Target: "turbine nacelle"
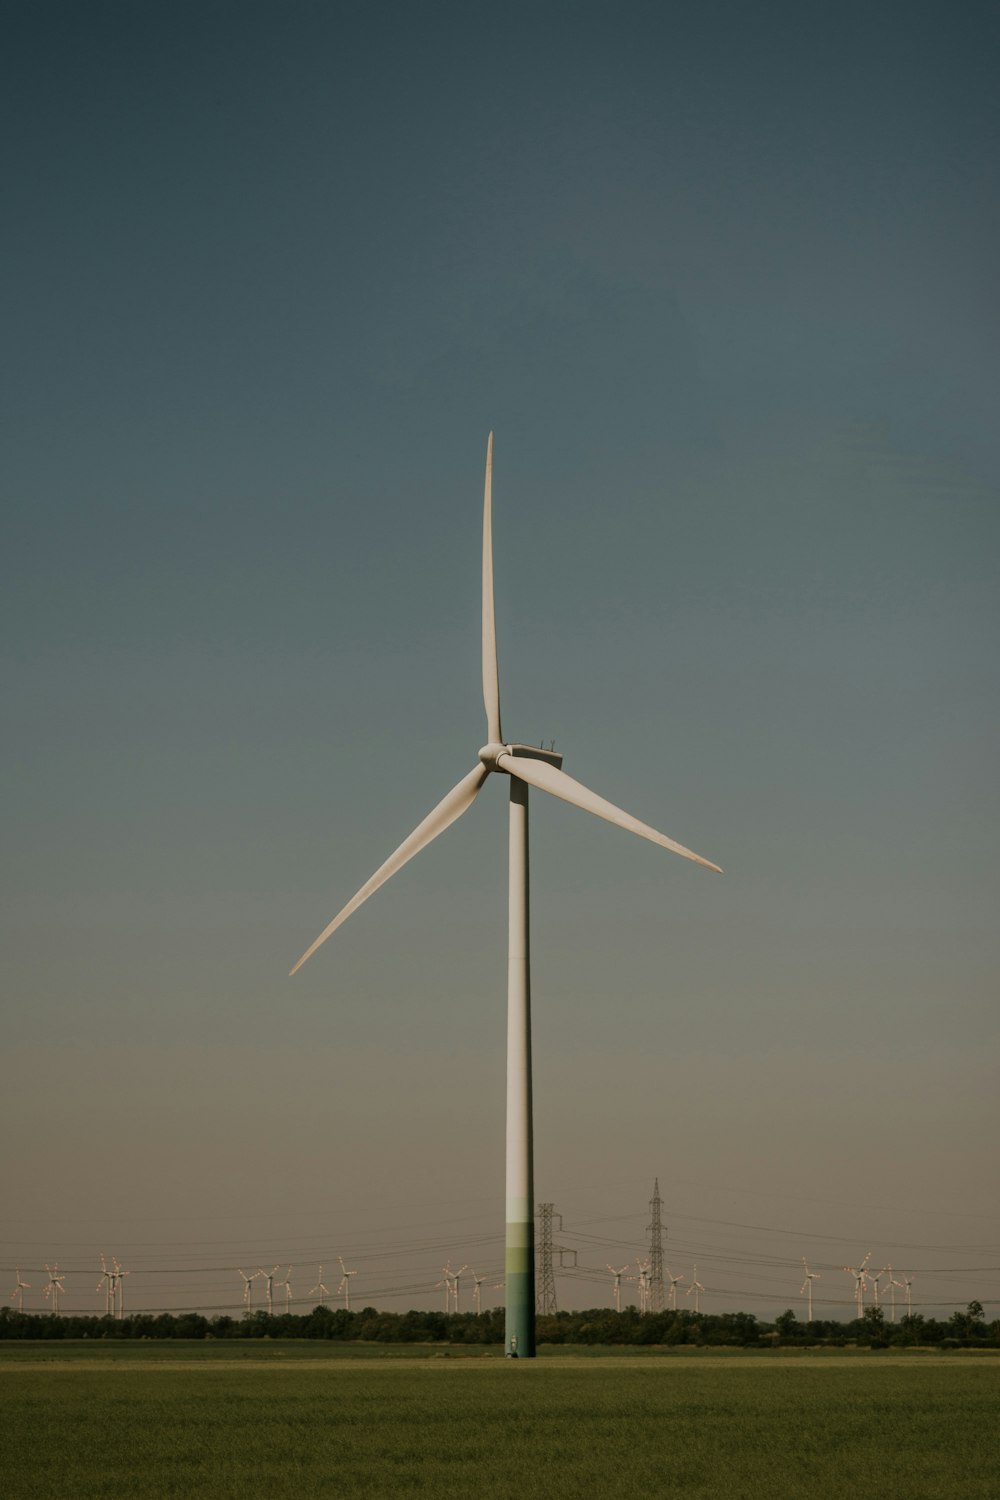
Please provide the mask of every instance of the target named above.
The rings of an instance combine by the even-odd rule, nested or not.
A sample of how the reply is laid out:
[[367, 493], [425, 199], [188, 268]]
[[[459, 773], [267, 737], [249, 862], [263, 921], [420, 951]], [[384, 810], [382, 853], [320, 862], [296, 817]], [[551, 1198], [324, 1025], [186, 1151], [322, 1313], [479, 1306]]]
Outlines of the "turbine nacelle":
[[478, 759], [488, 771], [505, 771], [504, 767], [499, 764], [500, 757], [506, 755], [518, 758], [525, 758], [543, 761], [557, 769], [561, 769], [563, 758], [561, 754], [537, 746], [522, 744], [505, 744], [497, 742], [492, 742], [483, 746], [478, 753]]

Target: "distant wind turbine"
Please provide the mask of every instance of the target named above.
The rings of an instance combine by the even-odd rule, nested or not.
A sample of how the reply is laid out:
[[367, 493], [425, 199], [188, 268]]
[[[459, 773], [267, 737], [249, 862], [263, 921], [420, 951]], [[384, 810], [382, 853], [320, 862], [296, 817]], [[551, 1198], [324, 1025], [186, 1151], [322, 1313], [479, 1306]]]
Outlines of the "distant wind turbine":
[[912, 1317], [912, 1296], [911, 1291], [913, 1280], [916, 1279], [912, 1276], [903, 1276], [903, 1285], [905, 1292], [905, 1301], [907, 1310], [906, 1315], [907, 1318]]
[[262, 1274], [259, 1270], [249, 1275], [240, 1268], [239, 1273], [244, 1280], [245, 1284], [243, 1299], [245, 1311], [244, 1316], [250, 1316], [252, 1309], [252, 1282]]
[[115, 1279], [113, 1270], [107, 1266], [104, 1254], [101, 1251], [101, 1276], [96, 1288], [97, 1291], [105, 1290], [105, 1316], [112, 1317], [115, 1310]]
[[855, 1300], [858, 1318], [862, 1318], [864, 1311], [864, 1288], [867, 1277], [866, 1269], [872, 1252], [869, 1250], [862, 1261], [859, 1268], [844, 1266], [843, 1270], [855, 1278]]
[[274, 1279], [280, 1267], [276, 1265], [272, 1269], [270, 1274], [259, 1267], [257, 1274], [265, 1281], [265, 1294], [268, 1314], [272, 1316], [273, 1310], [273, 1289]]
[[805, 1279], [800, 1291], [800, 1295], [807, 1294], [808, 1299], [807, 1308], [808, 1306], [807, 1320], [810, 1324], [813, 1320], [812, 1283], [814, 1279], [821, 1279], [821, 1274], [810, 1271], [804, 1256], [802, 1260], [805, 1274]]
[[668, 1298], [668, 1308], [676, 1310], [677, 1306], [677, 1294], [676, 1289], [678, 1284], [684, 1281], [682, 1276], [673, 1276], [669, 1267], [665, 1267], [669, 1283]]
[[338, 1257], [342, 1272], [342, 1278], [338, 1288], [338, 1295], [344, 1295], [344, 1304], [345, 1310], [350, 1310], [350, 1278], [357, 1274], [356, 1270], [346, 1268], [342, 1257]]
[[24, 1290], [31, 1289], [31, 1284], [22, 1280], [19, 1268], [16, 1271], [16, 1285], [14, 1290], [10, 1294], [12, 1298], [17, 1300], [18, 1311], [23, 1313], [23, 1294]]
[[50, 1279], [44, 1289], [43, 1295], [46, 1299], [51, 1298], [53, 1313], [58, 1316], [60, 1309], [60, 1295], [65, 1292], [64, 1280], [66, 1273], [58, 1274], [58, 1264], [51, 1268], [46, 1262], [45, 1268]]
[[124, 1278], [128, 1276], [131, 1272], [122, 1268], [117, 1257], [113, 1257], [113, 1278], [112, 1301], [115, 1314], [119, 1320], [123, 1319], [124, 1311]]
[[318, 1282], [310, 1291], [309, 1295], [310, 1297], [318, 1293], [320, 1294], [320, 1305], [325, 1307], [325, 1299], [329, 1294], [329, 1290], [323, 1282], [323, 1267], [321, 1263], [318, 1268]]
[[608, 802], [562, 771], [562, 755], [533, 745], [504, 741], [501, 726], [494, 601], [491, 508], [493, 434], [487, 444], [482, 555], [482, 676], [488, 740], [478, 753], [478, 764], [454, 787], [328, 924], [290, 971], [293, 975], [329, 936], [393, 875], [469, 809], [491, 772], [509, 777], [509, 897], [505, 1281], [507, 1286], [505, 1349], [508, 1356], [535, 1357], [535, 1284], [532, 1092], [530, 1012], [528, 787], [543, 791], [714, 871], [719, 867]]
[[700, 1292], [707, 1290], [697, 1279], [697, 1267], [695, 1264], [693, 1271], [691, 1282], [685, 1295], [688, 1296], [694, 1294], [694, 1311], [696, 1315], [700, 1312]]
[[290, 1282], [290, 1277], [292, 1266], [289, 1266], [287, 1271], [285, 1280], [278, 1284], [285, 1290], [285, 1310], [286, 1314], [290, 1312], [292, 1293]]
[[621, 1313], [621, 1282], [623, 1274], [627, 1271], [628, 1265], [616, 1269], [607, 1262], [607, 1268], [611, 1273], [613, 1277], [613, 1290], [615, 1309], [617, 1313]]
[[893, 1271], [890, 1263], [886, 1268], [889, 1279], [888, 1283], [890, 1291], [891, 1321], [895, 1323], [896, 1317], [896, 1304], [895, 1291], [898, 1289], [903, 1290], [903, 1283], [897, 1280], [893, 1276]]

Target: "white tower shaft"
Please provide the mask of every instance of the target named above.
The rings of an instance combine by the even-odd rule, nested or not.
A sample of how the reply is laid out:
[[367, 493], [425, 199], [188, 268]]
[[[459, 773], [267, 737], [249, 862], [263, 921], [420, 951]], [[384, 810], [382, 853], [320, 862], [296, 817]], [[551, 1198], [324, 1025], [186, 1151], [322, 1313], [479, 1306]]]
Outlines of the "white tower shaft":
[[534, 1357], [534, 1213], [530, 979], [528, 785], [513, 775], [509, 779], [509, 918], [506, 1161], [506, 1248], [505, 1253], [506, 1315], [505, 1347], [507, 1355]]

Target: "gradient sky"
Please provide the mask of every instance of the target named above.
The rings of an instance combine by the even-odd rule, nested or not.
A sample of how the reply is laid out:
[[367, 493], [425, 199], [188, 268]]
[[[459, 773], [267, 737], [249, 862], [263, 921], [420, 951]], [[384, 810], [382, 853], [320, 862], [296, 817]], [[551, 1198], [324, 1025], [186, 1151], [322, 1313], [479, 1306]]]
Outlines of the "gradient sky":
[[485, 435], [494, 428], [496, 593], [505, 732], [557, 743], [571, 775], [725, 867], [722, 880], [540, 795], [532, 801], [537, 1196], [555, 1201], [591, 1278], [559, 1282], [563, 1306], [610, 1301], [605, 1265], [640, 1250], [654, 1175], [664, 1191], [669, 1260], [699, 1264], [706, 1308], [775, 1312], [797, 1300], [800, 1255], [825, 1269], [816, 1294], [845, 1316], [858, 1255], [911, 1270], [928, 1309], [1000, 1298], [1000, 1214], [996, 1211], [998, 479], [996, 397], [1000, 21], [993, 6], [613, 6], [38, 3], [8, 16], [0, 72], [5, 157], [3, 567], [4, 1212], [0, 1265], [70, 1266], [68, 1306], [94, 1308], [98, 1250], [126, 1259], [134, 1306], [219, 1306], [239, 1299], [232, 1265], [293, 1260], [299, 1297], [339, 1252], [358, 1259], [357, 1299], [395, 1308], [436, 1303], [442, 1263], [502, 1266], [505, 786], [491, 781], [474, 810], [353, 918], [292, 982], [286, 970], [331, 916], [472, 763], [485, 734], [479, 675], [479, 534]]

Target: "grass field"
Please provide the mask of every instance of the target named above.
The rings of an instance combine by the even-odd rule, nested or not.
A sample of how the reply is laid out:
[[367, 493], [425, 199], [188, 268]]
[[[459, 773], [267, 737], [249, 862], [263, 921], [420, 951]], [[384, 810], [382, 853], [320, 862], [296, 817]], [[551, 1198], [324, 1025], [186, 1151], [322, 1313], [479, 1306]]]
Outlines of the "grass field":
[[1000, 1493], [1000, 1359], [929, 1355], [799, 1357], [554, 1353], [533, 1363], [412, 1349], [406, 1354], [275, 1345], [3, 1346], [0, 1350], [0, 1487], [5, 1500], [145, 1500], [149, 1497], [262, 1497], [362, 1496], [521, 1497], [686, 1496], [714, 1500], [782, 1500], [786, 1497], [906, 1497], [918, 1500], [996, 1500]]

